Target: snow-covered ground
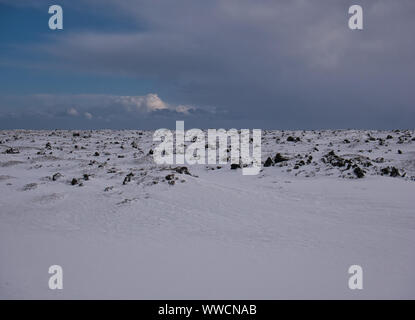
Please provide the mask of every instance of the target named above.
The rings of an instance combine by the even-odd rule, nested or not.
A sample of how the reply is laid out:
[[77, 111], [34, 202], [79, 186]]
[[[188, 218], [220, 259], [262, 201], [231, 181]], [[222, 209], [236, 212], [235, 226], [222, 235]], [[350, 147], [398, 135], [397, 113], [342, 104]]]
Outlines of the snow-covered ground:
[[[218, 299], [333, 298], [415, 298], [415, 131], [263, 131], [262, 160], [268, 164], [257, 176], [243, 176], [240, 169], [231, 170], [229, 165], [187, 166], [189, 173], [174, 166], [158, 166], [149, 152], [158, 144], [152, 141], [152, 132], [138, 131], [0, 131], [0, 298], [61, 298]], [[349, 290], [348, 285], [348, 267], [355, 264], [363, 267], [363, 290]], [[50, 290], [48, 268], [56, 264], [62, 265], [64, 290]]]

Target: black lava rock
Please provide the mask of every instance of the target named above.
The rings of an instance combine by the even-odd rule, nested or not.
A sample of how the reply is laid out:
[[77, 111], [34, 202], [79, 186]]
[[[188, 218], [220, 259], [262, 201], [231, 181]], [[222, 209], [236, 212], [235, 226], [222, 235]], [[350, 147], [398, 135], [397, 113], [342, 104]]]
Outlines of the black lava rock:
[[52, 180], [55, 181], [62, 176], [59, 172], [57, 173], [56, 173], [52, 176]]
[[381, 169], [381, 174], [384, 175], [388, 175], [392, 177], [396, 177], [401, 176], [400, 172], [398, 171], [400, 170], [395, 167], [386, 167]]
[[327, 162], [331, 164], [332, 166], [337, 167], [342, 167], [346, 166], [346, 163], [350, 163], [350, 160], [347, 160], [342, 158], [334, 153], [334, 151], [331, 151], [325, 155], [324, 156], [322, 160], [325, 160], [322, 162]]
[[287, 139], [288, 142], [297, 142], [301, 141], [299, 137], [295, 137], [289, 136]]
[[14, 148], [10, 148], [6, 150], [6, 154], [17, 154], [21, 152], [17, 149], [15, 148]]
[[393, 177], [401, 176], [400, 172], [399, 171], [396, 167], [392, 167], [391, 169], [390, 176]]
[[386, 168], [382, 168], [381, 171], [382, 175], [387, 175], [391, 172], [390, 171], [389, 167], [384, 167]]
[[274, 163], [278, 163], [283, 162], [289, 160], [289, 159], [284, 157], [279, 153], [278, 152], [274, 158]]
[[189, 172], [187, 167], [183, 166], [184, 167], [177, 167], [175, 170], [177, 173], [191, 175], [190, 172]]
[[363, 178], [365, 174], [365, 171], [360, 168], [361, 167], [356, 167], [353, 171], [357, 178]]
[[129, 173], [129, 175], [128, 173], [124, 179], [123, 184], [124, 185], [126, 185], [129, 181], [130, 183], [131, 179], [134, 175], [133, 173]]
[[270, 167], [273, 163], [272, 159], [269, 157], [268, 157], [264, 164], [264, 167]]

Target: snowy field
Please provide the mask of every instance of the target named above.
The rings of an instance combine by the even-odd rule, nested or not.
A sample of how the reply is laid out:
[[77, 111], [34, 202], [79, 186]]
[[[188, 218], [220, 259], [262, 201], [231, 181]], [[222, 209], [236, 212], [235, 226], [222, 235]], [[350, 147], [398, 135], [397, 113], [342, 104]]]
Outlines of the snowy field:
[[[0, 131], [0, 298], [38, 298], [55, 299], [66, 298], [209, 299], [343, 298], [350, 299], [375, 298], [415, 298], [415, 131], [262, 131], [262, 161], [265, 166], [257, 176], [243, 176], [240, 169], [231, 170], [230, 165], [187, 166], [187, 170], [174, 166], [157, 166], [150, 152], [158, 143], [152, 141], [152, 131], [32, 131]], [[348, 267], [355, 264], [363, 267], [363, 290], [349, 290], [348, 285]], [[48, 268], [55, 263], [63, 267], [63, 290], [50, 290]]]

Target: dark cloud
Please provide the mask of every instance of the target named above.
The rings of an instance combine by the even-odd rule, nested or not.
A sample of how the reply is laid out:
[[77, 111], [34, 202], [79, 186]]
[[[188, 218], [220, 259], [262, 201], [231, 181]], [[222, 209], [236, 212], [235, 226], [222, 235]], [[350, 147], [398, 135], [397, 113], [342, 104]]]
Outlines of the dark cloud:
[[[411, 0], [391, 1], [387, 0], [367, 1], [295, 0], [291, 1], [235, 0], [118, 1], [114, 0], [86, 1], [77, 3], [88, 8], [103, 6], [121, 21], [126, 20], [146, 28], [133, 28], [125, 32], [114, 32], [91, 30], [72, 32], [66, 29], [64, 34], [55, 35], [49, 42], [37, 45], [35, 49], [57, 59], [62, 67], [101, 74], [112, 74], [143, 78], [156, 79], [158, 86], [153, 92], [169, 92], [168, 98], [175, 104], [217, 108], [217, 116], [195, 121], [198, 125], [207, 126], [222, 124], [238, 127], [291, 128], [363, 127], [372, 128], [411, 127], [415, 117], [413, 84], [415, 80], [415, 44], [412, 37], [415, 27], [415, 3]], [[349, 5], [360, 3], [364, 10], [364, 31], [350, 31], [347, 26]]]

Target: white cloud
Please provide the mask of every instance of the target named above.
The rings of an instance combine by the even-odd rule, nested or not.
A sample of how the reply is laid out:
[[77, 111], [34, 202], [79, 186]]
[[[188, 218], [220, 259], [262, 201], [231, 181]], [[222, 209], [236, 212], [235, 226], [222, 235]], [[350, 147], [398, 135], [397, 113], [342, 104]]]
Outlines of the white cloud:
[[67, 114], [73, 116], [77, 116], [79, 114], [77, 110], [75, 108], [71, 108], [67, 110]]
[[192, 106], [186, 105], [179, 105], [175, 108], [176, 112], [177, 112], [185, 114], [189, 114], [189, 110], [190, 111], [196, 110], [196, 108]]
[[91, 113], [87, 112], [84, 113], [85, 118], [90, 119], [94, 118], [93, 117]]
[[169, 109], [169, 105], [160, 99], [158, 95], [153, 93], [151, 93], [144, 96], [123, 96], [115, 97], [115, 101], [120, 103], [122, 105], [129, 111], [138, 110], [136, 111], [150, 112], [160, 110]]
[[159, 98], [157, 94], [148, 94], [145, 99], [146, 99], [146, 106], [149, 111], [160, 110], [166, 109], [168, 108], [166, 104]]

